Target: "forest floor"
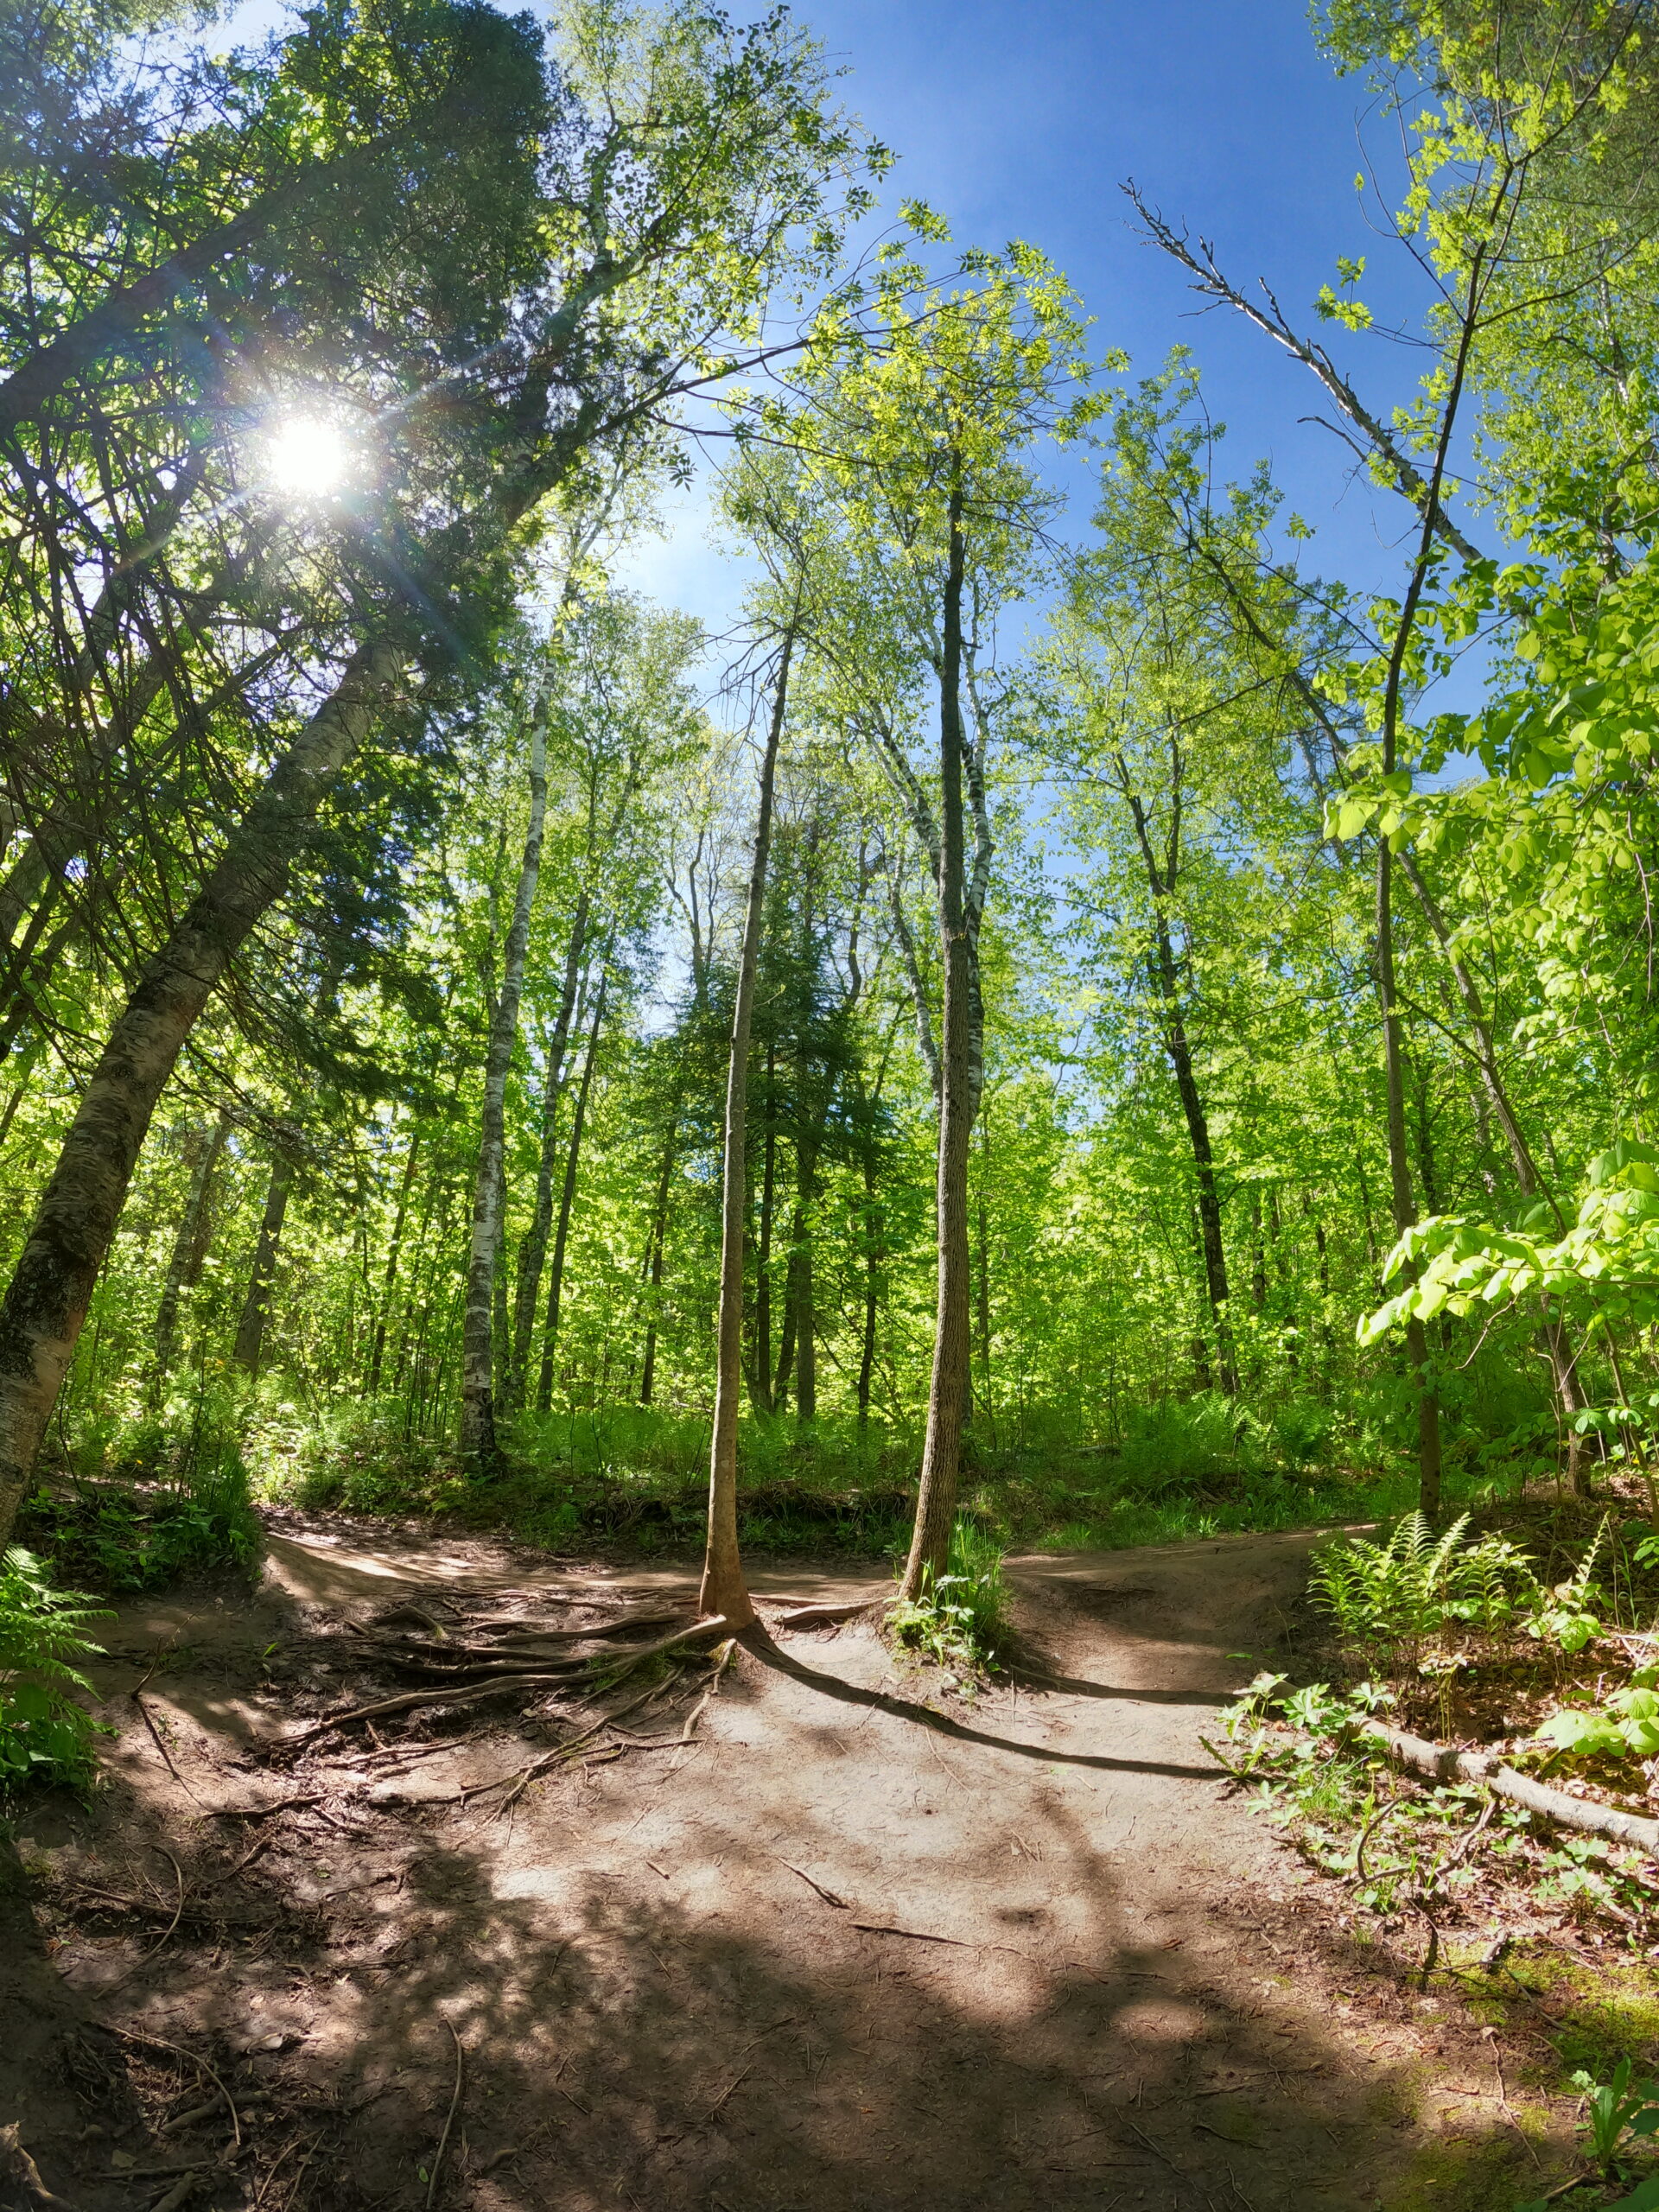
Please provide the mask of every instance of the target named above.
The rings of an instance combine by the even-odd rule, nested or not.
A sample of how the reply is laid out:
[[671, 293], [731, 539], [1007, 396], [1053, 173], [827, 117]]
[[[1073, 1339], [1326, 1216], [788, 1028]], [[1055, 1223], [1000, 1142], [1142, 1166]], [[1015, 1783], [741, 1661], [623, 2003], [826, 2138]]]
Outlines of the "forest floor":
[[[81, 2210], [473, 2207], [475, 2212], [1164, 2212], [1512, 2207], [1574, 2170], [1557, 2032], [1571, 1998], [1484, 2005], [1474, 1974], [1417, 1992], [1411, 1954], [1363, 1939], [1340, 1885], [1314, 1877], [1218, 1771], [1199, 1740], [1231, 1690], [1286, 1648], [1313, 1535], [1273, 1535], [1009, 1562], [1025, 1650], [1058, 1684], [963, 1695], [898, 1661], [868, 1624], [772, 1634], [738, 1651], [690, 1742], [554, 1771], [503, 1815], [457, 1792], [522, 1768], [552, 1740], [533, 1719], [442, 1716], [383, 1751], [359, 1728], [276, 1768], [262, 1747], [340, 1704], [362, 1626], [400, 1598], [519, 1605], [540, 1586], [685, 1595], [689, 1565], [574, 1562], [418, 1529], [276, 1515], [259, 1590], [144, 1599], [123, 1606], [99, 1671], [107, 1783], [86, 1804], [59, 1795], [24, 1808], [0, 1931], [0, 2105], [51, 2191]], [[883, 1576], [793, 1563], [753, 1573], [757, 1595], [856, 1596]], [[265, 1821], [226, 1816], [297, 1798]]]

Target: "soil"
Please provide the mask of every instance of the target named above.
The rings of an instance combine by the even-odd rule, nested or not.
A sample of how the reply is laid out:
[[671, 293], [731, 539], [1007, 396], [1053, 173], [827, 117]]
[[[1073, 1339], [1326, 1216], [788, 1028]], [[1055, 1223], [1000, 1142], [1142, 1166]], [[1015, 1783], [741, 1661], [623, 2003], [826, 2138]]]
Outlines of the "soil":
[[[1339, 1886], [1315, 1880], [1220, 1771], [1200, 1740], [1230, 1690], [1282, 1653], [1313, 1536], [1277, 1535], [1010, 1562], [1019, 1630], [1049, 1683], [981, 1693], [899, 1662], [867, 1623], [766, 1634], [738, 1650], [690, 1740], [560, 1770], [525, 1789], [506, 1815], [458, 1792], [521, 1770], [557, 1738], [535, 1717], [474, 1712], [386, 1723], [383, 1752], [360, 1726], [276, 1764], [269, 1746], [357, 1696], [360, 1629], [393, 1603], [465, 1593], [474, 1605], [596, 1590], [685, 1598], [695, 1586], [688, 1564], [585, 1564], [381, 1522], [277, 1516], [259, 1589], [143, 1599], [122, 1607], [99, 1674], [107, 1782], [86, 1804], [58, 1796], [22, 1808], [0, 1927], [0, 2122], [14, 2121], [46, 2189], [83, 2212], [467, 2207], [478, 2212], [1287, 2212], [1300, 2207], [1510, 2206], [1572, 2169], [1567, 2112], [1522, 2087], [1536, 2056], [1449, 1996], [1422, 1996], [1387, 1948], [1357, 1940]], [[760, 1566], [756, 1595], [834, 1600], [872, 1592], [881, 1575]], [[40, 2203], [15, 2163], [0, 2202]], [[264, 1821], [220, 1815], [296, 1799]]]

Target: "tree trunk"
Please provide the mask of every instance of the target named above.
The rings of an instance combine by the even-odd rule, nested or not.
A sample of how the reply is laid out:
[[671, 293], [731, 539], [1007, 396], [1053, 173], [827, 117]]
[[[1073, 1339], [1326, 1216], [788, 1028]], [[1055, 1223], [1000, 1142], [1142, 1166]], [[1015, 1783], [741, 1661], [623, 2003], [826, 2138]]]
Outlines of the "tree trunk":
[[776, 1040], [767, 1041], [765, 1099], [765, 1135], [757, 1249], [755, 1263], [754, 1333], [750, 1382], [751, 1397], [758, 1412], [769, 1415], [776, 1409], [777, 1393], [772, 1376], [771, 1269], [776, 1187]]
[[288, 873], [326, 791], [401, 673], [405, 655], [391, 644], [376, 639], [358, 648], [336, 689], [283, 755], [184, 916], [145, 966], [89, 1079], [0, 1311], [0, 1547], [7, 1538], [124, 1204], [137, 1153], [187, 1036], [247, 936], [286, 886]]
[[1280, 1341], [1283, 1348], [1287, 1371], [1294, 1377], [1300, 1377], [1302, 1364], [1295, 1305], [1292, 1290], [1292, 1265], [1287, 1255], [1280, 1187], [1275, 1184], [1269, 1186], [1268, 1205], [1268, 1224], [1280, 1290]]
[[988, 1428], [993, 1422], [992, 1400], [990, 1295], [988, 1262], [988, 1219], [985, 1198], [982, 1190], [978, 1198], [976, 1211], [976, 1284], [982, 1379], [982, 1406]]
[[[1417, 1219], [1407, 1145], [1400, 1014], [1396, 995], [1392, 909], [1392, 854], [1388, 836], [1379, 836], [1377, 851], [1376, 929], [1377, 982], [1382, 1020], [1386, 1093], [1387, 1131], [1395, 1238], [1403, 1234]], [[1419, 1508], [1427, 1518], [1437, 1517], [1440, 1502], [1441, 1456], [1438, 1402], [1428, 1368], [1425, 1332], [1421, 1320], [1414, 1317], [1407, 1325], [1407, 1354], [1418, 1391]]]
[[183, 1293], [199, 1282], [206, 1255], [209, 1197], [213, 1176], [232, 1126], [228, 1111], [222, 1109], [210, 1132], [199, 1134], [194, 1149], [193, 1170], [172, 1248], [153, 1329], [153, 1362], [148, 1396], [152, 1406], [161, 1403], [176, 1352], [181, 1302]]
[[795, 1296], [796, 1417], [798, 1425], [807, 1425], [816, 1421], [816, 1316], [810, 1195], [804, 1195], [799, 1211], [799, 1244], [793, 1262], [796, 1270]]
[[747, 1626], [755, 1618], [743, 1573], [737, 1534], [737, 1438], [741, 1395], [747, 1175], [746, 1160], [747, 1062], [772, 829], [775, 772], [784, 723], [793, 636], [785, 632], [760, 779], [758, 816], [728, 1058], [722, 1173], [721, 1256], [717, 1316], [715, 1399], [712, 1433], [706, 1550], [698, 1606], [704, 1616], [722, 1616], [734, 1630]]
[[586, 949], [589, 899], [585, 888], [579, 895], [574, 914], [559, 1005], [545, 1056], [539, 1160], [532, 1213], [517, 1254], [512, 1331], [512, 1352], [507, 1386], [511, 1404], [520, 1407], [525, 1395], [531, 1349], [553, 1217], [553, 1183], [557, 1155], [557, 1108], [562, 1093], [564, 1060], [577, 1002], [582, 956]]
[[652, 1403], [660, 1300], [664, 1267], [666, 1224], [672, 1169], [677, 1135], [677, 1107], [664, 1141], [652, 1218], [647, 1271], [647, 1313], [639, 1403], [648, 1407]]
[[516, 895], [504, 953], [501, 984], [493, 1008], [485, 1070], [480, 1145], [474, 1185], [473, 1228], [462, 1330], [462, 1367], [460, 1447], [464, 1461], [480, 1473], [493, 1474], [499, 1469], [500, 1456], [495, 1426], [493, 1304], [502, 1243], [505, 1190], [505, 1096], [507, 1077], [518, 1036], [518, 1014], [531, 914], [539, 875], [546, 804], [546, 718], [543, 704], [533, 709], [529, 772], [530, 812]]
[[605, 979], [601, 976], [573, 1116], [573, 1124], [562, 1190], [553, 1254], [542, 1355], [536, 1402], [536, 1412], [545, 1414], [550, 1408], [556, 1351], [559, 1328], [563, 1281], [585, 1120], [606, 999]]
[[880, 1268], [880, 1219], [874, 1160], [867, 1154], [864, 1163], [865, 1297], [860, 1361], [856, 1389], [857, 1421], [861, 1433], [868, 1427], [879, 1312]]
[[947, 1565], [959, 1479], [963, 1395], [968, 1378], [970, 1341], [970, 1274], [968, 1219], [968, 1165], [974, 1113], [969, 951], [964, 914], [965, 857], [963, 810], [962, 607], [965, 561], [960, 486], [950, 493], [949, 557], [944, 598], [940, 691], [941, 837], [938, 894], [944, 985], [940, 1046], [941, 1079], [937, 1179], [938, 1281], [935, 1343], [924, 1451], [912, 1544], [902, 1581], [903, 1594], [913, 1599]]
[[[1553, 1195], [1545, 1189], [1500, 1074], [1489, 1020], [1474, 977], [1454, 948], [1446, 922], [1411, 853], [1402, 850], [1400, 863], [1448, 966], [1468, 1018], [1483, 1089], [1504, 1136], [1522, 1196], [1544, 1198], [1554, 1214], [1559, 1232], [1565, 1233], [1567, 1224]], [[1545, 1297], [1539, 1338], [1549, 1362], [1567, 1440], [1568, 1479], [1575, 1496], [1590, 1496], [1590, 1484], [1576, 1420], [1588, 1403], [1578, 1375], [1579, 1354], [1569, 1327], [1553, 1298]]]
[[1215, 1332], [1219, 1387], [1227, 1395], [1236, 1395], [1238, 1389], [1236, 1355], [1230, 1318], [1230, 1288], [1220, 1201], [1207, 1116], [1178, 1000], [1179, 979], [1166, 921], [1160, 908], [1156, 926], [1158, 981], [1166, 1011], [1165, 1043], [1174, 1074], [1194, 1161], [1200, 1249], [1207, 1296]]
[[399, 1184], [398, 1195], [382, 1282], [381, 1296], [373, 1335], [365, 1394], [372, 1400], [378, 1394], [393, 1296], [396, 1286], [409, 1203], [421, 1151], [421, 1135], [418, 1128], [412, 1136]]
[[[798, 1276], [795, 1241], [792, 1237], [785, 1263], [783, 1311], [776, 1362], [771, 1382], [771, 1409], [781, 1415], [787, 1412], [790, 1390], [796, 1367], [796, 1343]], [[795, 1225], [798, 1229], [798, 1215]]]
[[259, 1373], [270, 1295], [285, 1217], [295, 1174], [295, 1159], [286, 1142], [280, 1142], [275, 1153], [247, 1289], [236, 1333], [232, 1355], [236, 1363], [254, 1377]]

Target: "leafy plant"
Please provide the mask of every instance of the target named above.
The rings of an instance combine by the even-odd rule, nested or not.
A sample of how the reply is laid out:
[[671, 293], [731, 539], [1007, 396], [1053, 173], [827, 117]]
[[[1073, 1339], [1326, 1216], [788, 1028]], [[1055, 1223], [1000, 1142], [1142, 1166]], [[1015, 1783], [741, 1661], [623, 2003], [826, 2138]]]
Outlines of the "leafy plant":
[[946, 1573], [925, 1577], [921, 1595], [896, 1604], [887, 1616], [887, 1629], [897, 1643], [920, 1653], [941, 1667], [958, 1669], [970, 1674], [996, 1668], [1008, 1639], [1001, 1554], [994, 1539], [965, 1516], [953, 1526]]
[[1317, 1553], [1310, 1573], [1310, 1595], [1333, 1618], [1344, 1637], [1363, 1646], [1414, 1647], [1438, 1633], [1449, 1618], [1497, 1626], [1514, 1608], [1516, 1585], [1536, 1590], [1527, 1555], [1507, 1539], [1491, 1535], [1467, 1544], [1468, 1515], [1462, 1516], [1437, 1538], [1421, 1513], [1406, 1516], [1383, 1542], [1349, 1537]]
[[0, 1789], [10, 1789], [25, 1782], [83, 1782], [90, 1771], [92, 1739], [99, 1726], [70, 1693], [92, 1688], [73, 1662], [102, 1650], [85, 1632], [88, 1622], [110, 1616], [79, 1592], [52, 1590], [43, 1563], [27, 1549], [14, 1548], [0, 1557]]
[[1584, 2113], [1579, 2131], [1589, 2136], [1592, 2155], [1605, 2171], [1609, 2171], [1626, 2139], [1649, 2138], [1659, 2133], [1659, 2082], [1648, 2079], [1632, 2082], [1633, 2062], [1628, 2056], [1618, 2060], [1610, 2081], [1601, 2083], [1583, 2069], [1573, 2075], [1573, 2084], [1584, 2096]]
[[1601, 1631], [1602, 1619], [1599, 1609], [1606, 1605], [1605, 1594], [1592, 1580], [1595, 1562], [1607, 1534], [1608, 1523], [1605, 1518], [1573, 1577], [1546, 1592], [1540, 1591], [1524, 1618], [1528, 1635], [1570, 1656], [1583, 1650]]
[[1550, 1715], [1537, 1730], [1538, 1736], [1553, 1745], [1560, 1755], [1579, 1758], [1603, 1757], [1649, 1758], [1659, 1753], [1659, 1665], [1637, 1670], [1630, 1684], [1592, 1708], [1564, 1708]]

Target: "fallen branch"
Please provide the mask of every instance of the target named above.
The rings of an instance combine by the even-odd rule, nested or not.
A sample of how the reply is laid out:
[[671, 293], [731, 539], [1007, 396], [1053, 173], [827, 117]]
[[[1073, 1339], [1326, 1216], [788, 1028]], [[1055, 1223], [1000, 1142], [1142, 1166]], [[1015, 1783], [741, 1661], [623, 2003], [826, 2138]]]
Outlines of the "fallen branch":
[[1381, 1744], [1405, 1764], [1441, 1783], [1460, 1780], [1484, 1783], [1494, 1793], [1561, 1826], [1634, 1846], [1659, 1860], [1659, 1821], [1643, 1818], [1593, 1801], [1580, 1799], [1533, 1780], [1503, 1764], [1492, 1755], [1439, 1745], [1371, 1719], [1360, 1726], [1359, 1735]]
[[187, 1795], [199, 1805], [201, 1802], [180, 1772], [141, 1694], [141, 1687], [130, 1692], [130, 1697], [139, 1713], [168, 1770]]
[[786, 1629], [793, 1629], [834, 1624], [849, 1620], [874, 1609], [887, 1600], [884, 1596], [843, 1602], [810, 1603], [776, 1616], [774, 1625]]

